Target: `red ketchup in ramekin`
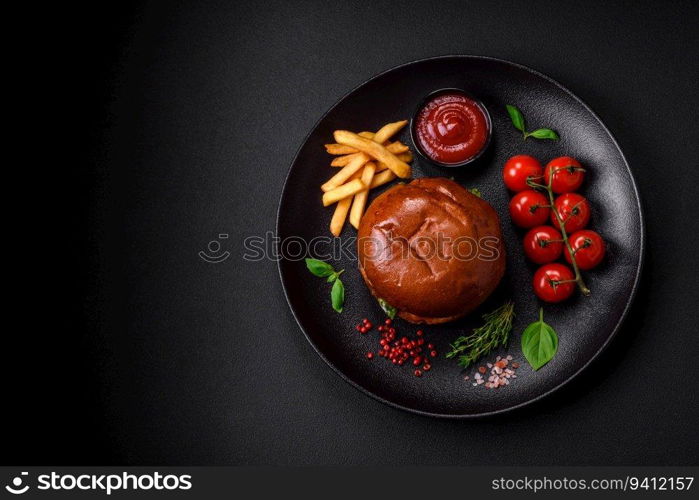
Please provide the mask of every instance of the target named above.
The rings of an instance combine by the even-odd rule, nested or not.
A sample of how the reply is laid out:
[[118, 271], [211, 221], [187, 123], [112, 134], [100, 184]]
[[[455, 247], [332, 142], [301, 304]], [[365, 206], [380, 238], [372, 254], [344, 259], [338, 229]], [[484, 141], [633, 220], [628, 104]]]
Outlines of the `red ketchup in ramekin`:
[[419, 150], [423, 155], [437, 163], [449, 166], [455, 166], [466, 163], [480, 155], [487, 145], [490, 137], [490, 121], [484, 108], [478, 102], [457, 90], [449, 90], [435, 94], [425, 102], [414, 118], [413, 129], [414, 140]]

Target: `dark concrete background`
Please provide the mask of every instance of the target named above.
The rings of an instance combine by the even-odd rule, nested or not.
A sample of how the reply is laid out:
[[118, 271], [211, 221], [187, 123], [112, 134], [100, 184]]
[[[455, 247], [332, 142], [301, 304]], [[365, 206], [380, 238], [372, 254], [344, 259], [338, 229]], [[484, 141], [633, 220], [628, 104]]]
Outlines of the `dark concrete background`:
[[[698, 333], [699, 319], [695, 272], [698, 135], [697, 114], [698, 11], [694, 2], [373, 2], [168, 2], [64, 12], [58, 44], [63, 71], [52, 76], [67, 86], [70, 106], [65, 115], [72, 155], [59, 158], [68, 174], [54, 185], [51, 215], [62, 218], [58, 265], [41, 296], [47, 302], [33, 312], [31, 334], [20, 338], [6, 387], [18, 403], [10, 417], [3, 457], [6, 463], [59, 464], [498, 464], [509, 465], [696, 464], [699, 454], [696, 438]], [[552, 76], [587, 102], [616, 136], [636, 177], [646, 215], [648, 249], [641, 289], [624, 329], [595, 365], [561, 392], [523, 411], [480, 421], [442, 421], [400, 412], [368, 398], [340, 380], [316, 355], [295, 324], [282, 292], [275, 262], [242, 263], [242, 237], [274, 229], [278, 200], [290, 160], [313, 124], [338, 98], [374, 74], [407, 61], [442, 54], [480, 54], [512, 60]], [[229, 261], [215, 266], [204, 264], [196, 254], [220, 233], [228, 233]]]

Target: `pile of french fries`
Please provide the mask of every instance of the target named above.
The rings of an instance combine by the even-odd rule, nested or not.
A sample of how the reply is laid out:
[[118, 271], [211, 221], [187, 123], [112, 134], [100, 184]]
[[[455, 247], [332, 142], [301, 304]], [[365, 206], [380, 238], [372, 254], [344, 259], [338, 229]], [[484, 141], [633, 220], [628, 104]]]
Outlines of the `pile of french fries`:
[[409, 178], [412, 174], [409, 162], [413, 161], [413, 156], [407, 145], [399, 141], [391, 142], [390, 139], [407, 124], [407, 119], [397, 122], [389, 123], [379, 129], [376, 133], [368, 132], [355, 133], [344, 130], [334, 130], [335, 144], [325, 144], [327, 152], [336, 156], [331, 163], [331, 167], [340, 167], [340, 170], [321, 186], [324, 207], [337, 204], [330, 225], [330, 231], [335, 236], [339, 236], [349, 213], [349, 223], [357, 229], [366, 206], [369, 190], [383, 185], [397, 178]]

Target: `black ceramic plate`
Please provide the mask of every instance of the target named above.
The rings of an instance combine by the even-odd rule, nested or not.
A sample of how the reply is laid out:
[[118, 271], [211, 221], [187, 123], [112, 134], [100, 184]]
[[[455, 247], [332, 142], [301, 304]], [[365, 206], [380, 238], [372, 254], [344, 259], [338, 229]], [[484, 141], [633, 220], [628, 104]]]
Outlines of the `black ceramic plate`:
[[[278, 262], [282, 283], [294, 317], [317, 352], [341, 377], [378, 400], [409, 411], [443, 417], [468, 417], [488, 415], [517, 408], [553, 392], [577, 375], [603, 350], [618, 329], [632, 301], [640, 273], [644, 247], [644, 230], [638, 194], [629, 166], [613, 137], [597, 116], [572, 93], [548, 77], [520, 65], [491, 58], [468, 56], [446, 56], [405, 64], [374, 77], [341, 99], [314, 127], [292, 163], [281, 197], [277, 229], [286, 257]], [[308, 273], [303, 260], [292, 258], [303, 242], [329, 236], [328, 226], [334, 209], [322, 207], [319, 185], [334, 173], [323, 144], [331, 142], [333, 129], [375, 130], [387, 122], [410, 118], [416, 106], [428, 92], [447, 87], [461, 88], [480, 98], [490, 111], [494, 129], [490, 150], [480, 167], [440, 169], [417, 157], [413, 165], [414, 176], [451, 176], [465, 187], [477, 187], [500, 214], [507, 251], [507, 272], [498, 290], [476, 311], [459, 322], [423, 328], [428, 341], [434, 343], [439, 353], [425, 377], [414, 377], [412, 366], [397, 367], [382, 358], [366, 359], [366, 352], [377, 349], [378, 332], [361, 335], [353, 328], [365, 316], [376, 322], [386, 318], [361, 279], [351, 241], [357, 232], [347, 224], [340, 239], [353, 253], [331, 261], [338, 268], [346, 269], [342, 277], [346, 287], [345, 311], [339, 315], [330, 308], [329, 285]], [[531, 370], [521, 354], [520, 335], [526, 325], [537, 319], [539, 304], [530, 287], [535, 266], [526, 261], [521, 246], [522, 232], [511, 225], [507, 208], [510, 197], [501, 180], [502, 164], [514, 154], [531, 154], [543, 162], [563, 154], [578, 158], [589, 170], [582, 191], [592, 205], [591, 228], [603, 235], [609, 247], [603, 265], [584, 274], [593, 295], [586, 298], [578, 294], [560, 305], [544, 305], [545, 319], [559, 334], [559, 351], [553, 360], [537, 372]], [[510, 385], [494, 390], [471, 385], [473, 369], [462, 372], [454, 361], [443, 358], [451, 340], [481, 323], [480, 315], [500, 305], [506, 299], [514, 300], [517, 315], [509, 347], [491, 355], [511, 354], [521, 365]], [[506, 115], [505, 103], [519, 106], [531, 127], [552, 127], [560, 134], [561, 141], [523, 140]], [[328, 244], [321, 241], [308, 252], [313, 258], [328, 252]], [[398, 319], [399, 331], [412, 334], [419, 328]], [[398, 137], [413, 148], [407, 128]]]

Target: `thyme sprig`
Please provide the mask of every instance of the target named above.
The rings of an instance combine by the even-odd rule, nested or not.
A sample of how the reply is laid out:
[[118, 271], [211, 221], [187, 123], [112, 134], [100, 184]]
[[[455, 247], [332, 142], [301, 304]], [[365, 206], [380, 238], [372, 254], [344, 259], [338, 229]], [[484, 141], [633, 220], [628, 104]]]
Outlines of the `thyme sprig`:
[[474, 329], [471, 335], [458, 337], [450, 346], [452, 350], [446, 354], [447, 358], [457, 358], [459, 366], [466, 368], [480, 358], [496, 348], [507, 344], [512, 327], [514, 316], [514, 303], [507, 302], [493, 311], [482, 316], [485, 324]]

